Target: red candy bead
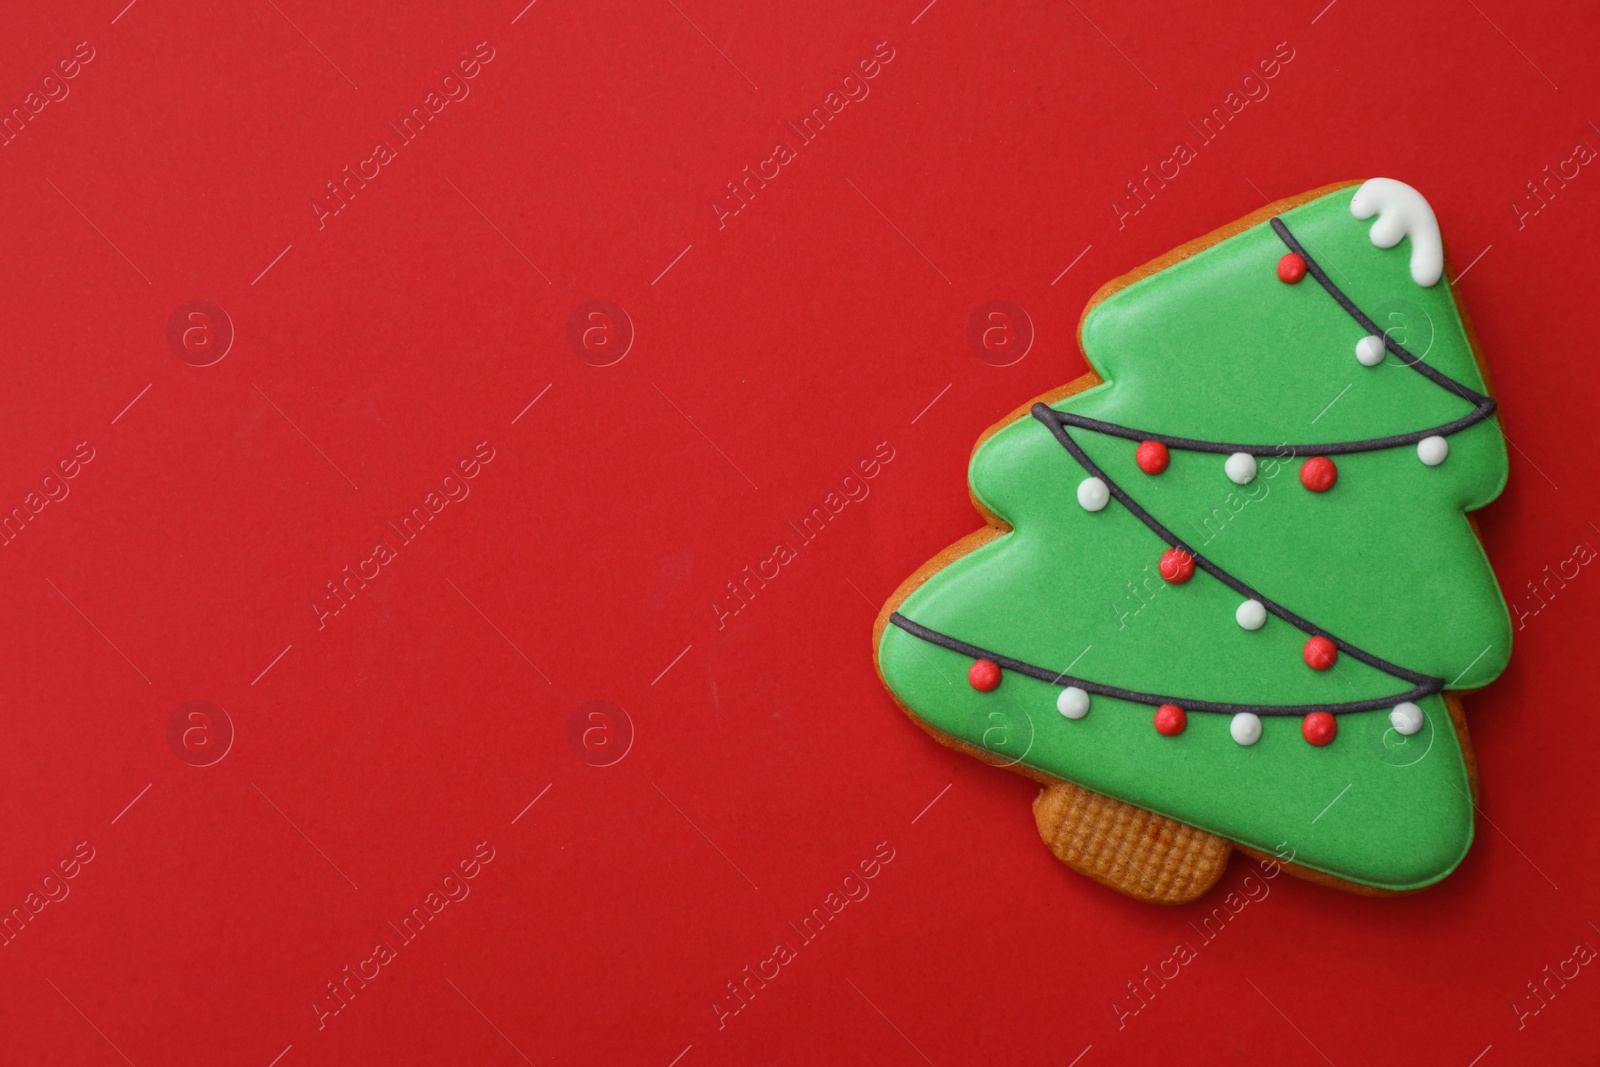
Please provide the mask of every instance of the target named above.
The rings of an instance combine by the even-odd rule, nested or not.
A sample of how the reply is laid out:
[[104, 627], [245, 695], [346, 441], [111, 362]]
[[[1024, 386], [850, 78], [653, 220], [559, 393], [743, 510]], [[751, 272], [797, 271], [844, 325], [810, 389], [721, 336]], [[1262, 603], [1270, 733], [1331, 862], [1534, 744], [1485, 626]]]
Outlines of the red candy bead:
[[1172, 584], [1181, 584], [1187, 582], [1193, 575], [1195, 568], [1194, 557], [1183, 549], [1172, 548], [1163, 553], [1158, 566], [1159, 573], [1164, 580]]
[[1337, 646], [1330, 640], [1321, 636], [1312, 636], [1304, 645], [1303, 656], [1307, 665], [1318, 671], [1327, 670], [1335, 665], [1338, 654]]
[[1185, 712], [1181, 707], [1170, 704], [1159, 706], [1154, 717], [1154, 724], [1157, 732], [1164, 736], [1171, 737], [1177, 736], [1184, 732], [1187, 721]]
[[1338, 472], [1333, 460], [1319, 456], [1307, 459], [1300, 468], [1299, 477], [1304, 487], [1313, 492], [1321, 493], [1329, 490], [1336, 484]]
[[1307, 266], [1305, 261], [1300, 255], [1291, 252], [1286, 254], [1277, 262], [1277, 275], [1282, 282], [1293, 284], [1302, 280], [1307, 272]]
[[1136, 463], [1143, 472], [1153, 475], [1161, 473], [1167, 469], [1170, 461], [1170, 455], [1167, 446], [1157, 441], [1142, 441], [1136, 449]]
[[974, 689], [983, 692], [990, 692], [997, 688], [1001, 681], [1001, 669], [996, 663], [987, 659], [980, 659], [973, 662], [969, 669], [969, 682]]
[[1302, 721], [1302, 733], [1305, 740], [1315, 746], [1324, 746], [1333, 741], [1337, 733], [1337, 721], [1331, 713], [1318, 711], [1307, 715]]

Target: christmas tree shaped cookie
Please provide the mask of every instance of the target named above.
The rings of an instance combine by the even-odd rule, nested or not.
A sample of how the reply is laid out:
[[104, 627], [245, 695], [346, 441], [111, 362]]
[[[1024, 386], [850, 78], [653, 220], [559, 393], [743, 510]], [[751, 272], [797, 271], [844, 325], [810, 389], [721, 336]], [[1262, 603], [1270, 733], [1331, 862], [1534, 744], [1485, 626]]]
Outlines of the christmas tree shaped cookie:
[[1475, 776], [1457, 693], [1492, 682], [1510, 656], [1509, 615], [1467, 513], [1495, 499], [1507, 478], [1507, 456], [1470, 334], [1444, 273], [1444, 251], [1432, 209], [1412, 187], [1376, 178], [1277, 203], [1112, 282], [1095, 295], [1080, 325], [1080, 345], [1095, 371], [1017, 411], [983, 435], [970, 462], [971, 495], [989, 525], [943, 552], [902, 584], [879, 618], [874, 641], [880, 674], [898, 703], [940, 740], [1043, 782], [1034, 813], [1047, 844], [1069, 865], [1136, 897], [1170, 903], [1195, 898], [1219, 878], [1232, 848], [1291, 859], [1298, 874], [1365, 892], [1407, 891], [1439, 881], [1458, 865], [1473, 839]]

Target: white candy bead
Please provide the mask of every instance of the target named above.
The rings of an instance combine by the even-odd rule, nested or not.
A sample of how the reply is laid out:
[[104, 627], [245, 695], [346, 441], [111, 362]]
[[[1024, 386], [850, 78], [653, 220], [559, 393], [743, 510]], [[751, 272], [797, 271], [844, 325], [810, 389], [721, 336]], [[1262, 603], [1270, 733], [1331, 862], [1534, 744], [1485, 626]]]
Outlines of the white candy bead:
[[1424, 715], [1421, 708], [1416, 703], [1405, 702], [1395, 706], [1390, 715], [1390, 723], [1394, 730], [1401, 735], [1409, 736], [1418, 733], [1424, 724]]
[[1262, 730], [1261, 720], [1255, 713], [1242, 712], [1234, 715], [1231, 720], [1229, 729], [1233, 740], [1241, 746], [1250, 746], [1256, 743], [1261, 736]]
[[1386, 349], [1384, 339], [1377, 335], [1370, 335], [1357, 342], [1355, 350], [1358, 361], [1365, 366], [1375, 366], [1384, 361]]
[[1419, 441], [1417, 447], [1417, 454], [1422, 463], [1431, 467], [1440, 465], [1447, 458], [1449, 449], [1448, 441], [1442, 436], [1431, 436]]
[[1238, 452], [1229, 456], [1225, 463], [1225, 472], [1228, 478], [1235, 483], [1242, 486], [1250, 483], [1256, 476], [1258, 467], [1256, 459], [1248, 453]]
[[1075, 720], [1083, 718], [1089, 712], [1090, 700], [1089, 694], [1081, 688], [1075, 687], [1067, 687], [1059, 693], [1056, 704], [1058, 711], [1067, 718]]
[[1240, 604], [1236, 611], [1236, 621], [1240, 627], [1252, 631], [1260, 629], [1265, 623], [1267, 616], [1266, 608], [1258, 601], [1251, 599]]
[[1081, 507], [1090, 512], [1096, 512], [1105, 508], [1110, 498], [1109, 490], [1105, 482], [1096, 477], [1089, 477], [1082, 481], [1077, 489], [1077, 498]]

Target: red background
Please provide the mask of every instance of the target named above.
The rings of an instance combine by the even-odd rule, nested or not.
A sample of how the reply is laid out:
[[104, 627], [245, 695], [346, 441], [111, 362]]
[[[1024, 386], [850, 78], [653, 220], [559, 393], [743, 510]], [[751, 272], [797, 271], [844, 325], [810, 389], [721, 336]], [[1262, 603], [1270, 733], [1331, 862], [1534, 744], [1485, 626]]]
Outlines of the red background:
[[[962, 478], [970, 445], [1003, 412], [1083, 371], [1073, 330], [1100, 283], [1277, 197], [1380, 173], [1414, 183], [1436, 207], [1514, 442], [1509, 489], [1478, 518], [1507, 599], [1599, 535], [1591, 453], [1600, 179], [1585, 170], [1521, 223], [1511, 204], [1581, 141], [1597, 147], [1593, 15], [1503, 3], [993, 4], [770, 5], [694, 0], [470, 5], [97, 0], [11, 8], [0, 50], [0, 104], [10, 110], [81, 40], [96, 56], [0, 153], [4, 221], [0, 504], [8, 514], [82, 440], [95, 457], [0, 555], [6, 598], [0, 749], [0, 909], [17, 908], [81, 841], [95, 856], [0, 952], [0, 1055], [8, 1062], [191, 1064], [1032, 1062], [1578, 1062], [1600, 1045], [1600, 978], [1586, 969], [1521, 1026], [1512, 1002], [1598, 931], [1592, 643], [1600, 592], [1586, 569], [1522, 627], [1506, 676], [1467, 703], [1484, 786], [1476, 848], [1446, 884], [1406, 899], [1363, 899], [1284, 877], [1121, 1028], [1112, 1004], [1216, 903], [1169, 911], [1125, 900], [1060, 866], [1036, 839], [1028, 783], [937, 747], [899, 713], [874, 676], [868, 637], [877, 606], [925, 558], [977, 525]], [[320, 630], [309, 603], [482, 440], [496, 451], [460, 500]], [[309, 203], [481, 40], [496, 56], [424, 132], [320, 230]], [[707, 205], [884, 40], [895, 56], [821, 136], [722, 228]], [[895, 450], [870, 489], [721, 629], [709, 605], [883, 441]], [[1120, 229], [1110, 202], [1282, 42], [1295, 57], [1197, 159]], [[496, 856], [412, 944], [320, 1028], [311, 1002], [483, 840]], [[869, 888], [720, 1029], [712, 1003], [882, 841], [895, 851]], [[991, 298], [1024, 306], [1038, 334], [1026, 359], [997, 369], [966, 348], [967, 316]], [[622, 362], [596, 368], [568, 350], [567, 317], [590, 298], [623, 306], [638, 335]], [[226, 359], [198, 369], [168, 350], [166, 320], [193, 298], [220, 304], [238, 332]], [[167, 741], [174, 710], [194, 699], [223, 707], [237, 735], [219, 763], [193, 767]], [[620, 763], [592, 767], [567, 732], [576, 708], [598, 698], [621, 705], [635, 736]]]

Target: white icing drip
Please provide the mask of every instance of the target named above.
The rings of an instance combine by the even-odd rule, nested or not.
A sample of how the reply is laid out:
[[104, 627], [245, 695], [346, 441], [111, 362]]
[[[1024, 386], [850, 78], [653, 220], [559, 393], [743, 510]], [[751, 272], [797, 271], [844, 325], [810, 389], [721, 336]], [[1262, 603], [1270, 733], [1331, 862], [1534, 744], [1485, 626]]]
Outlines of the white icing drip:
[[1350, 204], [1353, 217], [1363, 220], [1378, 215], [1369, 232], [1372, 243], [1378, 248], [1393, 248], [1402, 238], [1409, 237], [1411, 242], [1410, 273], [1415, 283], [1428, 288], [1438, 282], [1443, 272], [1443, 245], [1436, 217], [1425, 198], [1415, 189], [1394, 179], [1374, 178], [1367, 181], [1357, 190]]

